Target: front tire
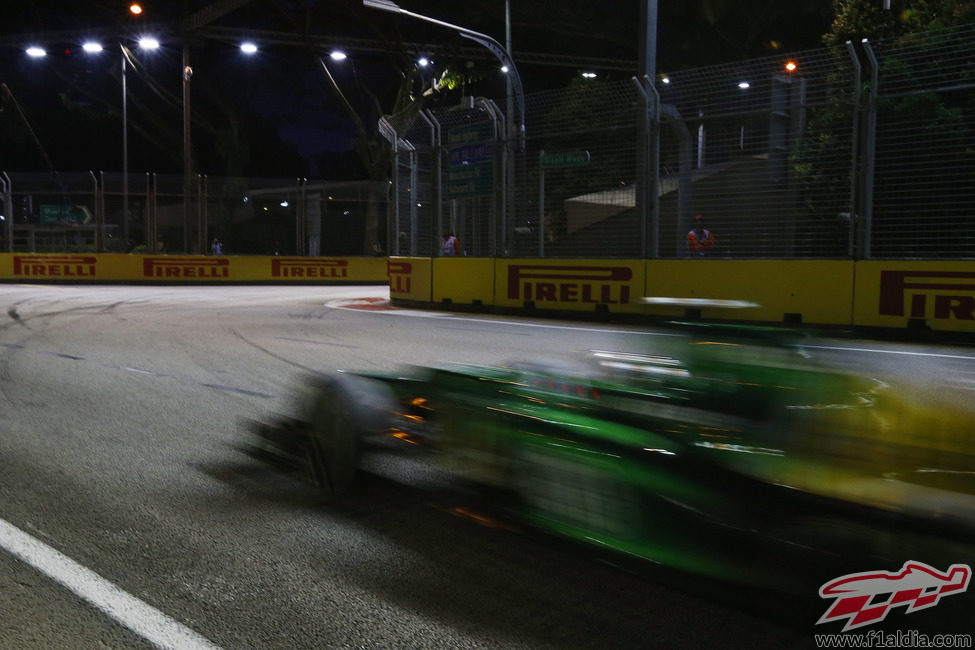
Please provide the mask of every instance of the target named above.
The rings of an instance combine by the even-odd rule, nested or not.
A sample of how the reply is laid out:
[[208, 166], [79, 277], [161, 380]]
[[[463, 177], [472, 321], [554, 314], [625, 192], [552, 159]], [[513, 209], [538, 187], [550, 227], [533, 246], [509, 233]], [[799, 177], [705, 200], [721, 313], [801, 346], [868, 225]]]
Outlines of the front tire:
[[388, 426], [392, 403], [387, 387], [382, 383], [350, 375], [337, 374], [319, 379], [309, 419], [310, 431], [309, 453], [314, 480], [323, 489], [334, 495], [340, 495], [347, 492], [357, 472], [361, 450], [360, 439], [362, 435]]

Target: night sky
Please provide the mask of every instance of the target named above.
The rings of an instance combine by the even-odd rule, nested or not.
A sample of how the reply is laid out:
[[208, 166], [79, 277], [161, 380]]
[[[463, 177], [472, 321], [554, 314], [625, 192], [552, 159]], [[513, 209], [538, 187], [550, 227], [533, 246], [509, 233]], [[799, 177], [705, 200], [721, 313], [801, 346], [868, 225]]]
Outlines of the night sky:
[[[318, 57], [323, 55], [337, 83], [363, 123], [371, 130], [380, 115], [390, 110], [404, 70], [413, 60], [401, 52], [402, 42], [428, 43], [436, 64], [470, 72], [466, 93], [493, 96], [503, 89], [494, 59], [484, 55], [470, 70], [455, 48], [473, 46], [448, 30], [361, 6], [361, 0], [303, 1], [255, 0], [210, 22], [189, 41], [195, 170], [215, 176], [243, 175], [276, 177], [365, 178], [368, 173], [354, 152], [355, 126], [321, 69]], [[125, 1], [103, 0], [91, 2], [5, 1], [0, 9], [0, 82], [8, 87], [17, 103], [7, 100], [0, 115], [0, 171], [47, 171], [43, 150], [58, 171], [121, 170], [121, 42], [130, 46], [138, 66], [127, 70], [130, 171], [180, 172], [182, 168], [182, 48], [179, 25], [187, 17], [223, 1], [147, 1], [142, 16], [133, 19]], [[777, 0], [659, 0], [658, 70], [663, 71], [815, 47], [830, 24], [830, 0], [793, 4]], [[632, 64], [632, 70], [598, 70], [601, 79], [628, 78], [637, 72], [639, 2], [632, 0], [562, 0], [558, 2], [511, 2], [513, 45], [516, 63], [520, 52], [581, 60], [588, 56]], [[445, 0], [399, 0], [404, 8], [504, 39], [504, 0], [462, 3]], [[526, 92], [564, 86], [581, 72], [578, 65], [518, 64]], [[350, 48], [346, 61], [331, 62], [324, 45], [331, 40], [367, 39], [375, 48]], [[162, 48], [147, 55], [134, 45], [135, 35], [151, 27], [157, 32]], [[252, 34], [260, 51], [247, 58], [228, 35]], [[94, 56], [82, 52], [85, 35], [98, 32], [106, 50]], [[35, 61], [23, 52], [31, 43], [43, 44], [49, 55]], [[456, 102], [459, 92], [438, 94], [436, 102]], [[317, 48], [302, 43], [302, 34], [319, 36]]]

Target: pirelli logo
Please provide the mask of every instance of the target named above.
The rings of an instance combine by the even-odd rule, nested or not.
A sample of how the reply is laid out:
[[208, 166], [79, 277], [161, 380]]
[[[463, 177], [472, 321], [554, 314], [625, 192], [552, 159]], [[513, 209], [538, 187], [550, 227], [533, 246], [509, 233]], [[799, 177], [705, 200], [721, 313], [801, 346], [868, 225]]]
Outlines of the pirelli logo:
[[214, 257], [191, 257], [151, 256], [143, 258], [143, 276], [147, 278], [162, 279], [217, 279], [229, 277], [229, 259]]
[[410, 293], [412, 286], [412, 277], [413, 267], [412, 263], [403, 261], [395, 261], [389, 260], [387, 268], [387, 273], [390, 284], [390, 291], [393, 293]]
[[882, 271], [880, 281], [879, 314], [891, 316], [907, 316], [911, 318], [920, 318], [975, 320], [975, 272], [931, 271]]
[[38, 278], [94, 278], [96, 274], [96, 256], [76, 255], [54, 256], [48, 255], [13, 255], [13, 275], [17, 277]]
[[585, 304], [630, 304], [630, 282], [633, 276], [632, 269], [622, 266], [593, 266], [526, 264], [511, 264], [508, 268], [507, 297], [512, 300]]
[[330, 259], [324, 260], [304, 258], [280, 258], [271, 260], [271, 275], [275, 278], [304, 279], [332, 279], [348, 277], [348, 260], [342, 260]]

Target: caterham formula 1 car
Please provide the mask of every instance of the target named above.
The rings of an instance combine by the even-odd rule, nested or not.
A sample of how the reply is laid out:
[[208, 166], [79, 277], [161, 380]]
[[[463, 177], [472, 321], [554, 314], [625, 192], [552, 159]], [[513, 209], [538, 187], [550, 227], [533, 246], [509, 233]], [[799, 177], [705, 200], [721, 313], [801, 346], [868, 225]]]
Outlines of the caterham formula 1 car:
[[[464, 486], [472, 487], [513, 520], [608, 552], [731, 583], [784, 589], [807, 588], [847, 571], [900, 566], [910, 559], [942, 567], [972, 558], [975, 527], [975, 428], [967, 414], [929, 405], [879, 379], [824, 366], [807, 353], [802, 336], [770, 328], [684, 323], [665, 353], [594, 350], [585, 365], [560, 361], [522, 362], [506, 367], [459, 366], [415, 369], [391, 374], [338, 372], [311, 378], [300, 415], [252, 424], [246, 449], [253, 455], [295, 472], [332, 495], [353, 489], [362, 460], [372, 453], [415, 453]], [[793, 568], [806, 575], [797, 583]]]

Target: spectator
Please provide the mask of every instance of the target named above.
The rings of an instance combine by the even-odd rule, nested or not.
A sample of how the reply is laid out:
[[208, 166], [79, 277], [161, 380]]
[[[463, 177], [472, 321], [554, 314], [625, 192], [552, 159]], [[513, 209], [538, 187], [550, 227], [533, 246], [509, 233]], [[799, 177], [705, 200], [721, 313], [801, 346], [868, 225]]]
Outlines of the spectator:
[[698, 213], [695, 217], [695, 226], [689, 231], [687, 236], [689, 252], [693, 255], [702, 257], [709, 253], [715, 244], [715, 239], [712, 233], [704, 227], [704, 216]]
[[222, 243], [218, 238], [214, 238], [211, 244], [211, 254], [216, 255], [222, 255]]
[[443, 256], [455, 256], [460, 255], [460, 245], [459, 241], [453, 233], [454, 232], [448, 230], [444, 232], [441, 247], [442, 245], [441, 252]]

